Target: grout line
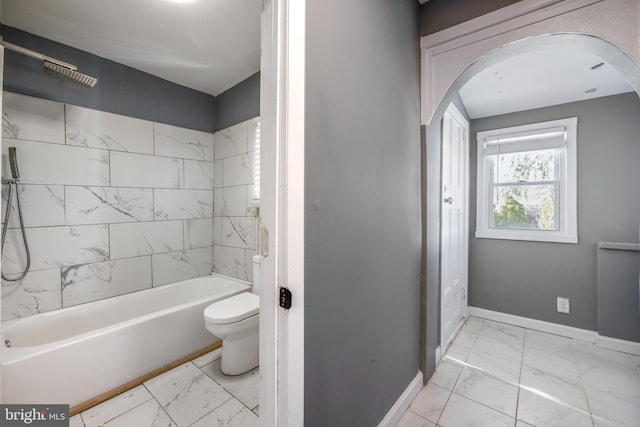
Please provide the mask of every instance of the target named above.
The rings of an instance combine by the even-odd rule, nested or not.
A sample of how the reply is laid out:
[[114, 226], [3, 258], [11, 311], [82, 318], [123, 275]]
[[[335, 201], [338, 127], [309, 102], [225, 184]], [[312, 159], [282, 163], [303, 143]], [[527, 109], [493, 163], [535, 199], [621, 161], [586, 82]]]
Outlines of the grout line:
[[517, 424], [520, 399], [520, 395], [522, 388], [522, 373], [524, 361], [524, 356], [526, 337], [526, 328], [524, 328], [524, 335], [523, 346], [520, 364], [520, 370], [518, 378], [517, 391], [516, 403], [515, 412], [515, 419]]
[[594, 415], [590, 407], [589, 398], [586, 392], [586, 385], [585, 385], [580, 364], [580, 361], [578, 357], [577, 350], [575, 346], [575, 342], [571, 339], [570, 346], [576, 361], [576, 364], [578, 369], [578, 373], [584, 394], [588, 412], [589, 412], [591, 420], [593, 426], [595, 426], [595, 422]]

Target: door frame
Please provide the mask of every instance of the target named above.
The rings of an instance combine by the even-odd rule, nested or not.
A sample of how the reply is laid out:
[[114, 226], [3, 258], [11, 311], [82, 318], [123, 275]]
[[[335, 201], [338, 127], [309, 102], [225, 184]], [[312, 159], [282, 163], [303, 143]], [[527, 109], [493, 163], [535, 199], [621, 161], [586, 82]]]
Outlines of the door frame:
[[[261, 263], [260, 275], [260, 426], [302, 426], [304, 422], [304, 154], [305, 2], [298, 0], [264, 0], [261, 21], [261, 170], [261, 227], [266, 228], [266, 233], [262, 233], [260, 253], [265, 256]], [[287, 310], [278, 307], [279, 286], [289, 287], [293, 295], [291, 309]]]
[[[463, 199], [462, 212], [464, 226], [462, 231], [461, 238], [463, 249], [463, 258], [462, 262], [463, 266], [464, 300], [464, 307], [463, 316], [466, 317], [468, 308], [468, 270], [469, 228], [469, 205], [470, 183], [470, 153], [469, 149], [470, 139], [470, 132], [469, 122], [461, 113], [454, 103], [450, 103], [444, 114], [450, 114], [452, 118], [464, 125], [466, 132], [465, 151], [464, 155], [465, 163], [463, 166], [464, 180], [464, 188], [462, 194]], [[441, 273], [440, 278], [440, 285], [439, 289], [440, 293], [440, 348], [436, 352], [436, 362], [440, 360], [441, 355], [446, 349], [449, 343], [444, 341], [443, 333], [444, 323], [442, 320], [443, 315], [442, 308], [442, 296], [444, 285], [443, 276]], [[441, 183], [445, 172], [444, 167], [444, 150], [442, 150], [442, 159], [441, 163], [443, 166], [441, 173]], [[440, 207], [441, 219], [444, 214], [444, 204], [442, 202]], [[441, 229], [440, 249], [442, 253], [442, 231]], [[444, 147], [444, 128], [443, 126], [442, 137], [442, 144]], [[456, 327], [456, 331], [461, 327], [462, 321]], [[442, 256], [440, 260], [442, 263]]]
[[522, 0], [506, 7], [455, 26], [421, 38], [421, 123], [423, 127], [423, 249], [423, 270], [421, 288], [421, 343], [420, 367], [426, 383], [434, 371], [438, 355], [440, 314], [439, 300], [440, 269], [439, 264], [441, 177], [441, 141], [431, 129], [442, 119], [444, 111], [455, 95], [474, 74], [524, 49], [532, 50], [544, 48], [546, 43], [566, 43], [573, 47], [577, 45], [604, 58], [626, 78], [631, 86], [640, 94], [640, 82], [630, 70], [635, 69], [640, 61], [640, 33], [638, 29], [640, 6], [636, 0]]

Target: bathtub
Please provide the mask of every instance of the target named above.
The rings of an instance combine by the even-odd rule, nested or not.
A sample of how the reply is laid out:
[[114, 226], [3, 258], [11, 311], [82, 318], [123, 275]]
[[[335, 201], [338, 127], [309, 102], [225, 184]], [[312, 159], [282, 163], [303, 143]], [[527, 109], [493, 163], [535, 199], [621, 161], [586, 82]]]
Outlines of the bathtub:
[[212, 302], [250, 289], [250, 283], [215, 274], [76, 306], [4, 322], [2, 326], [2, 344], [0, 348], [1, 385], [2, 403], [45, 404], [68, 404], [72, 407], [151, 372], [219, 341], [204, 328], [203, 311]]

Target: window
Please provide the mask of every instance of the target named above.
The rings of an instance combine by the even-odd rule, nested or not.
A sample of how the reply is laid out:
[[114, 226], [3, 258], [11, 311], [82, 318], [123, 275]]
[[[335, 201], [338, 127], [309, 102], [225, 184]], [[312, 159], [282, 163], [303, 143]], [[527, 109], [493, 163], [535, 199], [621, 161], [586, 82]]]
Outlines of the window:
[[577, 117], [559, 120], [481, 132], [477, 133], [478, 160], [477, 165], [477, 222], [476, 237], [501, 239], [577, 243], [576, 182], [576, 135]]

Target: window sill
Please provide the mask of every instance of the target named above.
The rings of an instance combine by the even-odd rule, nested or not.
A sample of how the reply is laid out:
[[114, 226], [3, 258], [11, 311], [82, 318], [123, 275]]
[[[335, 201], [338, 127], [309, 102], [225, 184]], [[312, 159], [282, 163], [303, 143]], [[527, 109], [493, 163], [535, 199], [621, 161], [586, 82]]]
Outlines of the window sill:
[[526, 241], [545, 242], [558, 243], [577, 244], [578, 240], [577, 235], [571, 235], [559, 234], [551, 232], [532, 232], [509, 230], [485, 230], [481, 231], [476, 231], [475, 238], [490, 239], [513, 240]]

